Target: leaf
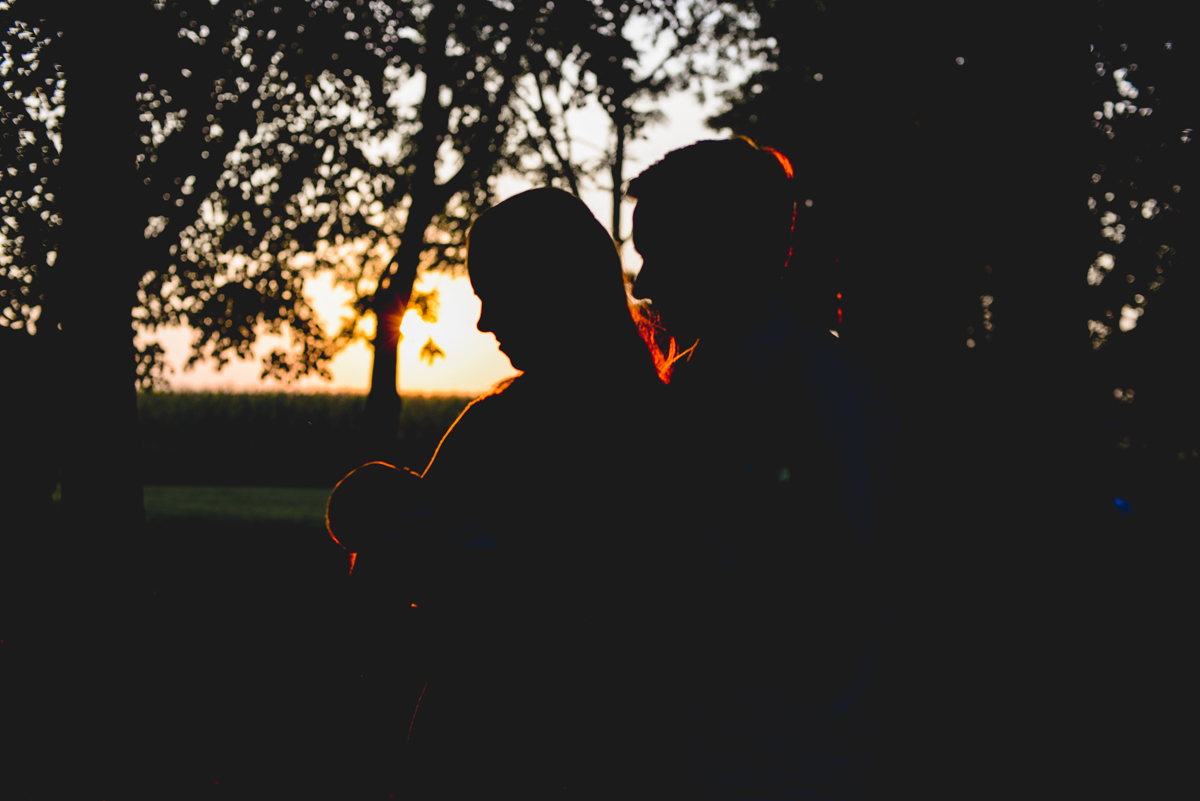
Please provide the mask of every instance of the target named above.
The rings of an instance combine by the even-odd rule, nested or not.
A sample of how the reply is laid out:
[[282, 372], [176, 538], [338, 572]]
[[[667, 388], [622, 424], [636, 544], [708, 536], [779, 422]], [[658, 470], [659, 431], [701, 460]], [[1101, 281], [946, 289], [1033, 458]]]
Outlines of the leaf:
[[445, 353], [436, 345], [431, 336], [422, 347], [420, 352], [420, 356], [423, 361], [427, 360], [431, 367], [437, 357], [445, 358]]
[[413, 291], [407, 306], [416, 310], [425, 323], [436, 323], [439, 303], [438, 291], [436, 289], [426, 292]]

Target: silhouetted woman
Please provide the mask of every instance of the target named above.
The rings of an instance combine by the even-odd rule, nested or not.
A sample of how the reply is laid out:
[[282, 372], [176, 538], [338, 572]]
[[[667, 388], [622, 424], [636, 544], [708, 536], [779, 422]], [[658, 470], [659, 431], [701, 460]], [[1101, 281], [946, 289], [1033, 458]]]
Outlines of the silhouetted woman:
[[517, 792], [523, 797], [603, 797], [615, 788], [603, 788], [640, 760], [652, 761], [627, 730], [634, 720], [619, 689], [641, 668], [642, 649], [635, 624], [647, 585], [653, 530], [636, 517], [639, 455], [652, 444], [663, 387], [656, 363], [632, 316], [618, 253], [608, 233], [579, 199], [554, 188], [521, 192], [483, 213], [469, 231], [467, 265], [472, 287], [483, 304], [478, 329], [493, 334], [519, 374], [469, 405], [444, 437], [422, 478], [440, 506], [466, 512], [469, 523], [459, 536], [450, 563], [467, 572], [458, 574], [455, 623], [446, 625], [445, 656], [414, 719], [412, 741], [430, 792], [450, 797], [477, 792]]
[[610, 236], [581, 200], [558, 189], [544, 188], [525, 191], [484, 212], [469, 230], [467, 266], [471, 284], [482, 305], [478, 330], [492, 334], [519, 374], [470, 404], [446, 434], [423, 476], [441, 485], [470, 485], [473, 493], [496, 503], [479, 508], [504, 532], [506, 546], [520, 548], [557, 548], [579, 539], [561, 535], [562, 513], [578, 516], [571, 502], [619, 503], [621, 499], [602, 495], [629, 485], [620, 469], [648, 425], [646, 404], [655, 402], [662, 389], [655, 362], [632, 317], [619, 257]]

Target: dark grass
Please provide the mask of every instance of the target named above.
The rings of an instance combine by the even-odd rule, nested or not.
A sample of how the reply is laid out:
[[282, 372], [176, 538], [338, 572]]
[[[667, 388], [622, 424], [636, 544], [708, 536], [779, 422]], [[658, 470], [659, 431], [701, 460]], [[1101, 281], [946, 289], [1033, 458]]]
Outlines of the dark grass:
[[[122, 620], [94, 616], [88, 599], [66, 586], [74, 570], [62, 568], [71, 546], [61, 531], [20, 544], [6, 539], [1, 579], [0, 670], [6, 697], [0, 719], [5, 768], [0, 779], [0, 797], [18, 799], [107, 798], [384, 799], [403, 790], [402, 732], [420, 688], [413, 689], [404, 672], [406, 609], [385, 610], [358, 603], [349, 576], [347, 554], [310, 520], [300, 523], [176, 517], [149, 521], [141, 561], [150, 572], [135, 604], [120, 606]], [[362, 642], [381, 641], [391, 646], [385, 683], [354, 656]], [[131, 635], [131, 649], [112, 651], [96, 627]], [[367, 622], [384, 621], [368, 635]]]
[[143, 491], [147, 522], [154, 526], [195, 521], [248, 525], [275, 524], [323, 530], [325, 507], [332, 488], [286, 487], [191, 486], [146, 486]]
[[382, 460], [422, 470], [428, 463], [443, 435], [471, 399], [466, 396], [404, 396], [396, 437], [389, 440], [364, 426], [365, 395], [346, 393], [279, 393], [175, 392], [138, 395], [142, 479], [148, 484], [164, 486], [238, 486], [331, 487], [344, 475], [365, 461]]
[[158, 587], [155, 610], [164, 660], [159, 679], [169, 685], [155, 723], [177, 741], [161, 755], [160, 770], [149, 775], [161, 797], [267, 797], [388, 798], [381, 787], [371, 786], [358, 742], [368, 729], [366, 712], [377, 700], [365, 698], [350, 655], [359, 612], [351, 601], [347, 555], [318, 526], [272, 522], [178, 521], [149, 527], [150, 537], [159, 539], [154, 558]]

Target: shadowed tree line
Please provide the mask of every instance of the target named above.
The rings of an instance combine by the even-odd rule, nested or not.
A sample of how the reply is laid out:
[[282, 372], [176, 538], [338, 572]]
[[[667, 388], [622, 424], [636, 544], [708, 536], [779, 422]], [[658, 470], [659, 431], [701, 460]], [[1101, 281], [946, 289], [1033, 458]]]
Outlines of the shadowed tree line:
[[[923, 719], [924, 751], [943, 755], [893, 767], [931, 792], [968, 794], [1008, 731], [1023, 741], [1023, 764], [1048, 775], [1099, 775], [1143, 794], [1152, 783], [1133, 766], [1171, 746], [1160, 722], [1117, 692], [1107, 716], [1092, 703], [1110, 688], [1140, 686], [1157, 670], [1182, 675], [1168, 643], [1182, 619], [1177, 563], [1197, 481], [1193, 328], [1184, 308], [1195, 303], [1195, 225], [1189, 195], [1195, 177], [1196, 56], [1182, 12], [1166, 4], [1060, 4], [1033, 14], [954, 3], [874, 4], [825, 0], [799, 3], [752, 2], [763, 21], [751, 49], [769, 54], [767, 65], [725, 96], [727, 107], [711, 121], [789, 153], [798, 173], [795, 291], [885, 380], [907, 423], [912, 530], [902, 533], [897, 564], [916, 589], [900, 640], [947, 667], [897, 666], [897, 697], [907, 697], [901, 738], [918, 734], [910, 722]], [[1155, 622], [1140, 628], [1116, 622], [1132, 617]], [[978, 731], [968, 743], [948, 733]], [[1022, 782], [1020, 769], [997, 783]], [[1154, 732], [1135, 744], [1129, 731]]]
[[1160, 396], [1158, 447], [1172, 455], [1197, 447], [1194, 425], [1182, 410], [1194, 405], [1173, 359], [1193, 336], [1174, 307], [1194, 297], [1188, 254], [1196, 252], [1187, 189], [1195, 170], [1194, 144], [1196, 59], [1187, 40], [1176, 41], [1183, 20], [1165, 4], [1094, 3], [1050, 14], [1043, 35], [1030, 20], [1001, 11], [981, 15], [936, 2], [898, 10], [837, 0], [807, 3], [751, 3], [763, 21], [751, 49], [769, 54], [766, 67], [726, 94], [727, 108], [709, 122], [778, 146], [796, 161], [799, 187], [797, 262], [803, 269], [801, 290], [860, 355], [901, 379], [920, 364], [990, 373], [996, 361], [1022, 367], [1066, 364], [1069, 378], [1091, 377], [1084, 408], [1097, 409], [1125, 382], [1119, 362], [1140, 361], [1140, 382], [1169, 382], [1144, 394]]
[[763, 21], [750, 50], [768, 54], [766, 67], [726, 94], [727, 108], [710, 121], [784, 150], [797, 165], [798, 234], [794, 288], [888, 382], [925, 446], [938, 441], [960, 442], [943, 464], [971, 465], [953, 479], [969, 483], [963, 513], [1025, 473], [1036, 457], [1049, 472], [1037, 508], [1119, 511], [1115, 498], [1132, 490], [1117, 477], [1120, 449], [1139, 451], [1166, 472], [1191, 474], [1197, 446], [1194, 384], [1185, 356], [1195, 335], [1181, 309], [1195, 298], [1195, 235], [1187, 189], [1195, 173], [1196, 61], [1179, 15], [1166, 4], [1099, 3], [1064, 7], [1034, 21], [1006, 10], [969, 12], [947, 2], [895, 7], [835, 1], [806, 3], [751, 3]]

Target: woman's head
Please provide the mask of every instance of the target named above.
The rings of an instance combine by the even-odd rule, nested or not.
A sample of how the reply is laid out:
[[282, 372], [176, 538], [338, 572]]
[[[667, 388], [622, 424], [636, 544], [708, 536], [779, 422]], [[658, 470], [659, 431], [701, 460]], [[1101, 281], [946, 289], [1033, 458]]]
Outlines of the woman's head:
[[481, 214], [468, 233], [467, 268], [473, 288], [483, 304], [478, 329], [493, 334], [516, 369], [527, 370], [559, 363], [566, 358], [594, 359], [628, 333], [632, 324], [619, 255], [609, 234], [580, 199], [556, 188], [539, 188], [517, 194]]

